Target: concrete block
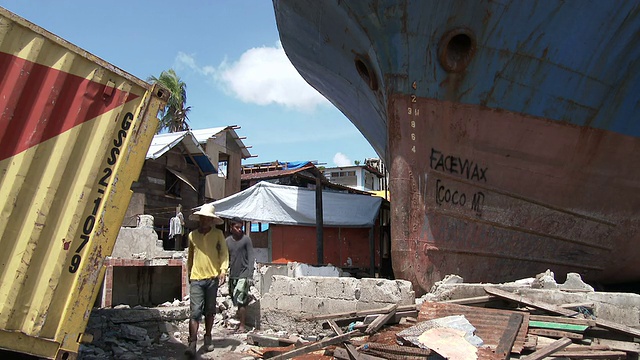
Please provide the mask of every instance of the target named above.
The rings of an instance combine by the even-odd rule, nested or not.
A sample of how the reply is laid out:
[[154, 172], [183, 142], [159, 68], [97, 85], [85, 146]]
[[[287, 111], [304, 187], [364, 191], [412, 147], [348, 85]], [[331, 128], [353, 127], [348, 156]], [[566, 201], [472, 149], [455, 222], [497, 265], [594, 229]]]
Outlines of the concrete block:
[[624, 325], [631, 327], [637, 327], [639, 323], [638, 321], [639, 317], [638, 308], [634, 309], [618, 307], [607, 304], [597, 303], [596, 302], [594, 312], [598, 319], [605, 319]]
[[258, 280], [255, 285], [259, 290], [261, 296], [269, 291], [271, 284], [274, 275], [287, 275], [287, 266], [283, 264], [274, 264], [268, 265], [262, 264], [258, 264], [256, 271], [256, 276]]
[[333, 313], [352, 312], [357, 311], [357, 306], [358, 302], [353, 300], [329, 299], [325, 299], [324, 302], [327, 309], [327, 314]]
[[398, 287], [400, 291], [402, 299], [398, 304], [399, 306], [406, 305], [411, 305], [415, 303], [415, 291], [413, 290], [412, 283], [408, 281], [404, 280], [395, 280]]
[[344, 277], [339, 279], [343, 284], [343, 299], [348, 300], [359, 300], [360, 296], [360, 280], [353, 278]]
[[276, 300], [277, 304], [277, 310], [287, 312], [293, 314], [299, 314], [302, 310], [302, 303], [300, 295], [279, 295]]
[[302, 312], [306, 314], [318, 315], [319, 314], [326, 314], [332, 312], [327, 308], [326, 301], [329, 299], [313, 297], [309, 297], [303, 296], [301, 298], [301, 302]]
[[278, 275], [273, 275], [271, 281], [271, 285], [267, 293], [272, 293], [276, 295], [287, 295], [291, 294], [290, 289], [291, 278], [286, 276]]
[[324, 298], [337, 299], [343, 299], [344, 297], [343, 291], [344, 285], [339, 278], [316, 278], [317, 286], [317, 296]]
[[290, 273], [291, 277], [303, 277], [307, 276], [312, 277], [339, 277], [341, 271], [336, 267], [332, 265], [320, 266], [314, 266], [302, 263], [289, 263]]
[[360, 301], [356, 303], [356, 311], [370, 310], [381, 309], [386, 307], [392, 304], [393, 303], [373, 302], [366, 302]]
[[594, 288], [591, 286], [583, 282], [580, 274], [576, 273], [567, 273], [566, 280], [563, 284], [559, 284], [559, 288], [563, 290], [581, 290], [585, 291], [594, 292]]
[[289, 278], [289, 293], [295, 295], [311, 297], [316, 297], [318, 293], [317, 290], [317, 283], [315, 279], [306, 277], [302, 277], [300, 278]]
[[277, 308], [277, 296], [270, 293], [267, 293], [263, 295], [263, 296], [260, 300], [260, 307], [261, 311], [267, 311], [276, 310]]
[[360, 285], [361, 295], [359, 300], [366, 302], [376, 302], [397, 303], [402, 300], [400, 289], [394, 280], [379, 279], [371, 278], [361, 279]]

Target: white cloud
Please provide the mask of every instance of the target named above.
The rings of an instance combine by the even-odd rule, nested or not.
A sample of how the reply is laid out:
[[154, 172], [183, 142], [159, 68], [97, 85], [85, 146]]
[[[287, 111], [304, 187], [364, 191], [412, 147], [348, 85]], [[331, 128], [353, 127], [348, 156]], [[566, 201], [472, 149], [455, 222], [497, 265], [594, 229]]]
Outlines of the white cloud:
[[353, 165], [352, 161], [344, 154], [339, 152], [334, 155], [333, 160], [335, 166], [340, 167], [345, 166], [349, 166]]
[[287, 57], [279, 41], [276, 46], [253, 48], [245, 51], [237, 61], [229, 63], [226, 59], [218, 66], [199, 66], [194, 56], [179, 51], [175, 61], [177, 69], [186, 68], [203, 75], [208, 76], [218, 83], [231, 95], [246, 103], [251, 103], [261, 105], [278, 104], [285, 107], [307, 112], [312, 112], [318, 105], [331, 105], [328, 101], [302, 78]]
[[175, 61], [175, 68], [178, 70], [184, 69], [186, 68], [203, 75], [215, 77], [217, 72], [216, 68], [212, 66], [204, 66], [200, 67], [197, 63], [194, 55], [187, 54], [182, 52], [178, 52]]
[[273, 47], [252, 48], [243, 53], [238, 61], [220, 68], [220, 75], [219, 79], [226, 89], [243, 102], [264, 105], [275, 103], [289, 108], [310, 111], [320, 104], [328, 104], [327, 100], [308, 84], [299, 74], [287, 57], [280, 43]]

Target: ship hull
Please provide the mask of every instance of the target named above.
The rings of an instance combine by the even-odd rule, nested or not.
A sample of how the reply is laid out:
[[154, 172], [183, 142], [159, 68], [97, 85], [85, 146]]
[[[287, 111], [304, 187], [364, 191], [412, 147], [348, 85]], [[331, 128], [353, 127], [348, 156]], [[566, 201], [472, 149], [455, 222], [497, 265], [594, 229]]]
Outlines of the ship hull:
[[358, 127], [390, 169], [392, 259], [395, 276], [412, 281], [418, 294], [426, 292], [437, 281], [449, 274], [461, 275], [466, 281], [487, 282], [516, 280], [550, 269], [561, 279], [568, 272], [579, 272], [587, 282], [615, 283], [640, 280], [640, 268], [634, 265], [640, 253], [638, 228], [640, 221], [640, 162], [636, 155], [640, 150], [640, 50], [634, 45], [640, 31], [640, 10], [637, 2], [527, 1], [302, 1], [274, 0], [274, 9], [282, 43], [287, 55], [303, 77], [334, 104]]
[[[390, 100], [390, 136], [392, 215], [392, 253], [395, 276], [412, 281], [423, 292], [447, 274], [457, 274], [471, 282], [499, 282], [529, 277], [549, 269], [561, 277], [568, 272], [578, 272], [589, 282], [614, 283], [638, 280], [640, 274], [635, 262], [638, 257], [637, 211], [639, 204], [636, 197], [640, 167], [629, 168], [629, 153], [640, 150], [640, 142], [635, 138], [601, 130], [559, 124], [554, 121], [462, 104], [398, 96]], [[626, 175], [624, 179], [618, 176], [623, 168]]]

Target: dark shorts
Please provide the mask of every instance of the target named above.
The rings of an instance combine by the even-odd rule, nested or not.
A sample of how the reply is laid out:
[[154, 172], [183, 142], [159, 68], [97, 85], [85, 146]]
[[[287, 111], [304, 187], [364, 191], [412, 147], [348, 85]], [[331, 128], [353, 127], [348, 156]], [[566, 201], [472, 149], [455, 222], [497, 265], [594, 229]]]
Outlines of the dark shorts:
[[246, 306], [249, 302], [250, 298], [249, 295], [250, 283], [249, 279], [245, 278], [241, 278], [237, 279], [229, 279], [229, 293], [235, 306]]
[[196, 280], [192, 280], [190, 284], [190, 301], [191, 319], [200, 321], [203, 315], [215, 315], [216, 311], [216, 300], [218, 288], [218, 281], [217, 277], [212, 279]]

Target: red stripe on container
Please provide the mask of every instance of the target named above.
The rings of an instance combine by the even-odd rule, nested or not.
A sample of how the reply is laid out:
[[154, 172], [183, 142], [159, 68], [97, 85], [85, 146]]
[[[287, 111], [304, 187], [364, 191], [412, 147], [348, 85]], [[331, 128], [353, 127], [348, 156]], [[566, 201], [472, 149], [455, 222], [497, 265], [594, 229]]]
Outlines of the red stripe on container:
[[132, 93], [127, 94], [115, 88], [111, 96], [103, 96], [105, 85], [8, 54], [0, 52], [0, 108], [2, 112], [0, 119], [0, 161], [13, 156], [54, 137], [72, 128], [139, 97]]

